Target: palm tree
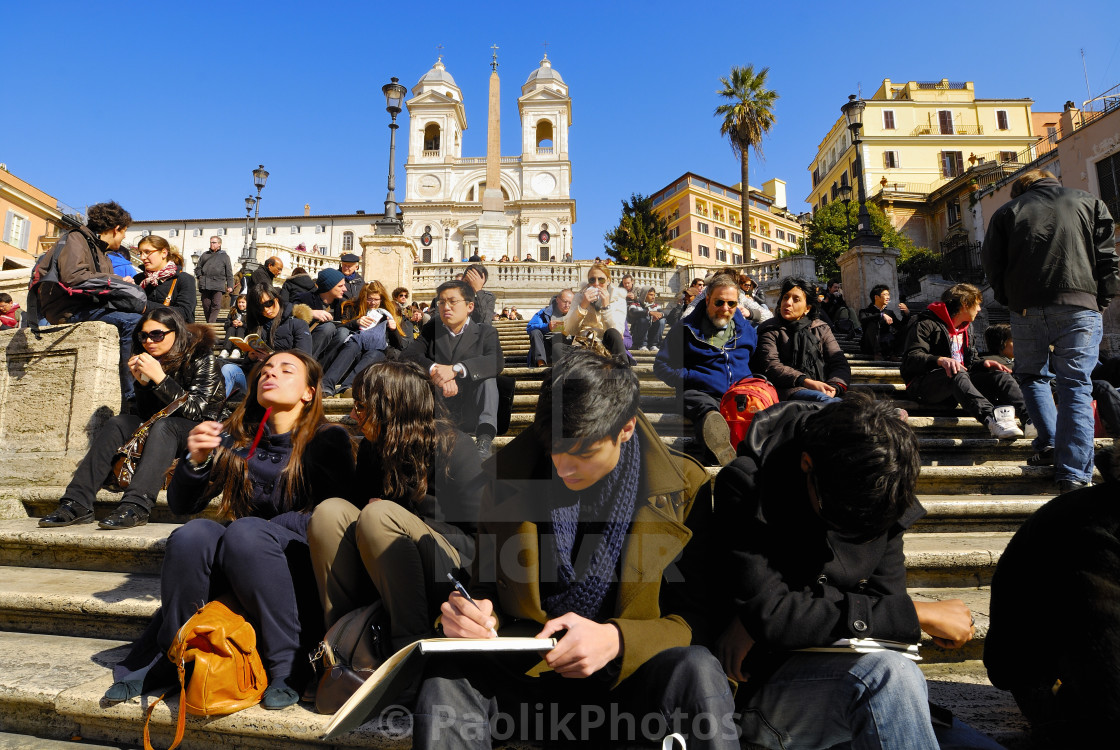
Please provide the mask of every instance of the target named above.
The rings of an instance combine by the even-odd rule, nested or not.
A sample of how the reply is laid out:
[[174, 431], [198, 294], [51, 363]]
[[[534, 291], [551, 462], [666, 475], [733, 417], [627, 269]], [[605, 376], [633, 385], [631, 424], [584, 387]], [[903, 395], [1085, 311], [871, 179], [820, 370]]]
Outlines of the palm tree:
[[775, 121], [773, 106], [779, 95], [765, 86], [769, 68], [763, 68], [756, 73], [752, 64], [745, 67], [732, 66], [730, 76], [719, 79], [723, 88], [715, 92], [729, 102], [717, 106], [714, 115], [723, 118], [719, 133], [728, 137], [733, 152], [741, 161], [741, 208], [743, 257], [746, 262], [750, 262], [749, 183], [749, 168], [748, 151], [753, 148], [758, 157], [763, 158], [761, 143], [763, 135], [769, 132]]

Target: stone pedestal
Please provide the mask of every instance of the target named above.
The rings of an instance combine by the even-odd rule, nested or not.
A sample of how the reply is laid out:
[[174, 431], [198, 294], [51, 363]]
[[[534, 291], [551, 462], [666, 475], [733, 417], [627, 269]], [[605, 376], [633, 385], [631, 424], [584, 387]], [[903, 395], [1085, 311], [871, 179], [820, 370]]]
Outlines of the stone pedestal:
[[366, 282], [380, 281], [390, 293], [397, 287], [402, 286], [411, 289], [413, 285], [413, 269], [418, 257], [418, 252], [413, 240], [402, 235], [368, 235], [360, 238], [363, 251], [361, 273]]
[[898, 296], [897, 261], [900, 251], [896, 249], [877, 246], [858, 245], [852, 248], [838, 258], [846, 300], [853, 307], [860, 309], [870, 304], [869, 292], [876, 285], [885, 284], [891, 292], [893, 306], [897, 305]]
[[779, 270], [779, 279], [784, 279], [792, 277], [800, 278], [808, 282], [817, 282], [815, 262], [814, 258], [808, 255], [798, 254], [783, 257], [778, 260]]
[[510, 228], [508, 220], [503, 213], [495, 211], [485, 211], [477, 223], [478, 245], [475, 251], [479, 256], [488, 258], [493, 261], [509, 253], [508, 246], [508, 239], [510, 232]]
[[119, 410], [121, 398], [118, 368], [120, 335], [114, 326], [99, 322], [41, 328], [41, 339], [36, 339], [27, 328], [0, 332], [0, 345], [4, 353], [4, 368], [0, 376], [0, 486], [66, 485], [102, 424]]

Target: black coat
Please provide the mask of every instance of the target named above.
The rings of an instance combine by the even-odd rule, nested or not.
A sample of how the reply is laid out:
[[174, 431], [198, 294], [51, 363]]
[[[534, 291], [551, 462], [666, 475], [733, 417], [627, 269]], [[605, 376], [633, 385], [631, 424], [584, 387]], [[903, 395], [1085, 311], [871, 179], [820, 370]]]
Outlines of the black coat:
[[756, 643], [743, 668], [752, 675], [751, 685], [777, 665], [789, 650], [828, 644], [840, 638], [875, 637], [916, 643], [921, 635], [917, 615], [907, 591], [902, 532], [926, 512], [917, 502], [886, 533], [859, 543], [826, 526], [811, 506], [805, 474], [800, 470], [800, 432], [805, 419], [821, 406], [789, 401], [757, 414], [737, 459], [721, 470], [715, 479], [716, 525], [723, 537], [715, 549], [730, 551], [721, 580], [733, 596], [733, 608]]
[[982, 247], [982, 262], [996, 300], [1015, 311], [1053, 304], [1069, 304], [1095, 310], [1104, 308], [1120, 291], [1120, 261], [1115, 250], [1114, 221], [1105, 204], [1091, 193], [1063, 187], [1054, 179], [1043, 179], [1034, 183], [1021, 195], [1002, 206], [992, 215]]
[[283, 304], [293, 303], [299, 295], [309, 292], [313, 292], [316, 288], [315, 278], [307, 274], [301, 274], [296, 276], [292, 276], [283, 283], [280, 294], [280, 299]]
[[471, 321], [457, 343], [441, 320], [433, 319], [423, 326], [419, 337], [409, 344], [404, 356], [419, 363], [426, 371], [434, 364], [451, 365], [461, 363], [466, 368], [469, 381], [476, 382], [499, 375], [504, 368], [504, 358], [497, 329], [490, 325], [479, 325]]
[[199, 288], [205, 291], [223, 291], [233, 287], [232, 263], [228, 254], [222, 250], [214, 251], [208, 250], [199, 257], [194, 269], [194, 274], [197, 279]]
[[355, 272], [352, 279], [344, 277], [346, 284], [346, 291], [343, 297], [343, 301], [347, 301], [357, 299], [360, 295], [361, 290], [365, 284], [363, 277], [360, 273]]
[[207, 326], [191, 325], [190, 330], [194, 339], [189, 357], [176, 373], [171, 374], [157, 385], [136, 383], [135, 389], [137, 414], [143, 422], [185, 392], [189, 394], [187, 401], [175, 412], [173, 416], [196, 421], [223, 419], [227, 414], [218, 412], [225, 400], [225, 385], [218, 365], [212, 353], [215, 336]]
[[264, 284], [271, 287], [274, 287], [275, 276], [263, 265], [253, 271], [250, 277], [250, 287], [254, 287], [260, 284]]
[[293, 315], [293, 305], [285, 305], [277, 319], [269, 320], [264, 320], [256, 331], [274, 351], [279, 351], [297, 349], [309, 355], [312, 353], [311, 336], [308, 324], [303, 320]]
[[[168, 306], [180, 313], [187, 323], [193, 323], [195, 319], [195, 313], [198, 302], [198, 297], [195, 278], [191, 274], [180, 271], [172, 277], [165, 279], [155, 286], [144, 287], [144, 291], [149, 303], [144, 312], [164, 305], [170, 293], [171, 298]], [[132, 277], [138, 286], [145, 277], [147, 273], [141, 272]]]
[[[903, 356], [900, 368], [903, 381], [908, 384], [933, 370], [938, 369], [937, 358], [951, 356], [951, 340], [948, 329], [944, 322], [931, 311], [926, 311], [920, 314], [908, 330]], [[969, 330], [966, 336], [967, 345], [962, 348], [963, 364], [967, 370], [975, 366], [983, 366]]]

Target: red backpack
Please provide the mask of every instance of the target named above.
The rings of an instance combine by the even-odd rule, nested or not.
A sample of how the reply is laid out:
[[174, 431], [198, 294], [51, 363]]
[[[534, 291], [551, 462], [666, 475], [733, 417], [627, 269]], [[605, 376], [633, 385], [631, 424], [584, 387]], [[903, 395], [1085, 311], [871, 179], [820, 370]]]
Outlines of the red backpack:
[[729, 426], [731, 437], [731, 445], [736, 448], [745, 437], [755, 413], [779, 402], [778, 395], [774, 387], [762, 377], [747, 377], [739, 380], [721, 397], [720, 412]]

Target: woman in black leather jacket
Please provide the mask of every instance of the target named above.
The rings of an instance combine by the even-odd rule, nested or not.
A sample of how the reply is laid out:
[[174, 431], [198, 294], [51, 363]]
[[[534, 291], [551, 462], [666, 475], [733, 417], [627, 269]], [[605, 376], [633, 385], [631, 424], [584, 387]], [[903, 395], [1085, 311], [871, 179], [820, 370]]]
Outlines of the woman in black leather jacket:
[[175, 310], [162, 306], [144, 313], [134, 331], [129, 369], [136, 382], [136, 413], [113, 416], [98, 433], [85, 457], [79, 465], [56, 510], [38, 521], [41, 528], [92, 522], [95, 495], [109, 474], [113, 457], [117, 450], [131, 439], [138, 427], [182, 394], [187, 393], [187, 401], [173, 413], [152, 425], [134, 476], [117, 509], [98, 523], [104, 529], [129, 528], [146, 523], [171, 462], [185, 450], [188, 432], [203, 419], [221, 418], [220, 412], [224, 407], [225, 389], [212, 353], [215, 337], [209, 327], [187, 325]]

